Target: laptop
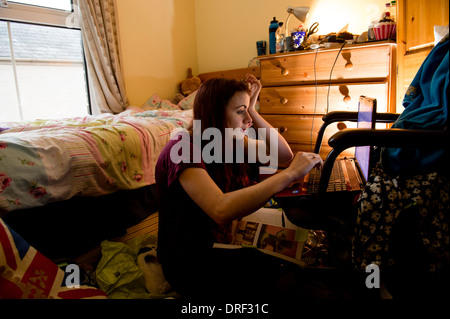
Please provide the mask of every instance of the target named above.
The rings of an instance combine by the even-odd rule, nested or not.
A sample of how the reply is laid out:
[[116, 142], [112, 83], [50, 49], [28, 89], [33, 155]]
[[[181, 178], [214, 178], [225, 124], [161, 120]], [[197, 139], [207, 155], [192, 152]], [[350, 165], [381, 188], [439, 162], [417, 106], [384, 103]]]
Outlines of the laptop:
[[[364, 187], [373, 164], [370, 162], [373, 146], [359, 146], [355, 148], [355, 158], [348, 157], [340, 158], [335, 160], [329, 183], [328, 182], [327, 192], [350, 192], [361, 191]], [[320, 168], [314, 168], [301, 180], [294, 183], [274, 196], [278, 198], [297, 196], [313, 195], [317, 193], [318, 189], [321, 171]], [[358, 113], [357, 128], [375, 128], [376, 104], [376, 99], [363, 96], [360, 96], [358, 106]]]

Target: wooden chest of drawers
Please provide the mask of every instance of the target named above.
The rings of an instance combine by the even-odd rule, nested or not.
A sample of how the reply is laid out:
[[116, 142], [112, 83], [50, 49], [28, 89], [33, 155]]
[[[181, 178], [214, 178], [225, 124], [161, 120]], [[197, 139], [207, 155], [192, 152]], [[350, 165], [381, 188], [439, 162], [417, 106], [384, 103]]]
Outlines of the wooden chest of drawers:
[[[260, 114], [273, 126], [279, 129], [294, 151], [313, 151], [318, 130], [322, 124], [322, 116], [328, 112], [339, 110], [357, 111], [359, 95], [365, 95], [377, 99], [377, 112], [395, 112], [396, 84], [396, 45], [391, 42], [362, 45], [351, 45], [329, 49], [310, 50], [262, 56], [258, 57], [260, 61], [261, 82], [263, 87], [260, 96]], [[329, 137], [338, 130], [337, 125], [332, 125], [326, 130], [320, 155], [325, 158], [330, 149], [327, 142]], [[346, 123], [348, 127], [354, 127], [355, 123]]]

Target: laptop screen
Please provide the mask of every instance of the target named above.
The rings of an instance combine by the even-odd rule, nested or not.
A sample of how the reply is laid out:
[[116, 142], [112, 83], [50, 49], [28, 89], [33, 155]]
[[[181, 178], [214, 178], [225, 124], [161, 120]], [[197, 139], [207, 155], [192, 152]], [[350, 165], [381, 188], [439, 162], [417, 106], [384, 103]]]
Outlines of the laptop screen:
[[[375, 128], [375, 123], [374, 119], [376, 111], [376, 99], [368, 98], [362, 95], [359, 100], [358, 118], [357, 127], [360, 128]], [[366, 181], [367, 181], [369, 173], [370, 167], [369, 163], [371, 154], [371, 150], [372, 146], [359, 146], [355, 148], [355, 157], [361, 169], [363, 175]]]

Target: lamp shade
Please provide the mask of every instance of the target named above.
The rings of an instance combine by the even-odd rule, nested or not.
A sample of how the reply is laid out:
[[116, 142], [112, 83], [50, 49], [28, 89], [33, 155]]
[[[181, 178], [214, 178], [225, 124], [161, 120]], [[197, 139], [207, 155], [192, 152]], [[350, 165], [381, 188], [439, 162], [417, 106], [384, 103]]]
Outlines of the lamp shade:
[[290, 6], [287, 8], [287, 12], [292, 14], [298, 19], [303, 22], [305, 22], [306, 18], [307, 18], [308, 14], [310, 8], [308, 7], [300, 6], [302, 7], [294, 7]]

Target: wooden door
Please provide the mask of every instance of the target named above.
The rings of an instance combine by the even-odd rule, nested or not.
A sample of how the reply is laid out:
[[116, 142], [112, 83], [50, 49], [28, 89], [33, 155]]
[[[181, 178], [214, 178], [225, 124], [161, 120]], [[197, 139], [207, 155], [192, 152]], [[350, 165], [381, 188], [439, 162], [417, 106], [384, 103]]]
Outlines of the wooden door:
[[397, 37], [398, 69], [397, 102], [397, 112], [401, 112], [403, 109], [401, 105], [406, 90], [413, 79], [425, 58], [434, 46], [434, 25], [447, 25], [449, 22], [449, 0], [397, 0]]

